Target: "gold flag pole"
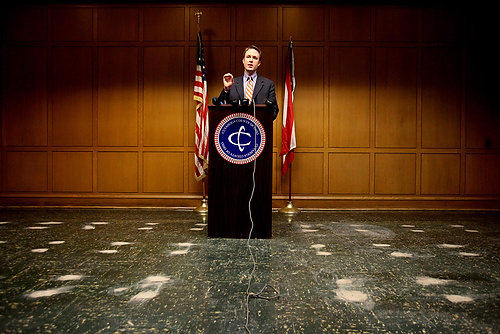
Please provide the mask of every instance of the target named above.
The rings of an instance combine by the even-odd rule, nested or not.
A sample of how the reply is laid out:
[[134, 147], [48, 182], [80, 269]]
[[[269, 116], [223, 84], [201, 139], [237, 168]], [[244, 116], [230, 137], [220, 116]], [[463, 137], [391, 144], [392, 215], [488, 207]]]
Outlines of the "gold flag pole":
[[199, 31], [200, 29], [200, 23], [202, 14], [203, 14], [201, 10], [196, 10], [194, 14], [194, 16], [195, 16], [198, 28]]
[[204, 178], [202, 182], [203, 184], [203, 197], [199, 206], [194, 209], [194, 211], [199, 213], [202, 214], [207, 214], [208, 212], [208, 202], [206, 196], [206, 184], [205, 182], [206, 178]]
[[291, 215], [300, 213], [300, 209], [294, 206], [291, 198], [292, 178], [291, 180], [292, 169], [292, 165], [291, 163], [288, 171], [289, 173], [289, 188], [288, 201], [286, 205], [278, 210], [280, 213], [287, 214]]
[[[202, 179], [203, 189], [203, 196], [200, 205], [193, 210], [201, 214], [207, 214], [208, 212], [208, 202], [206, 196], [206, 177]], [[198, 31], [200, 31], [200, 22], [202, 14], [202, 10], [196, 10], [194, 14], [197, 23]]]

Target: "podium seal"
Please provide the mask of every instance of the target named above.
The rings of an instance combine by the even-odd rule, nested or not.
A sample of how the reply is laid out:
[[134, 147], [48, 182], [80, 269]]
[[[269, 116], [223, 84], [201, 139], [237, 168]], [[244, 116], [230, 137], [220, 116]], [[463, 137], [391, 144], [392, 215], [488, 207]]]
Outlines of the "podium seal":
[[227, 161], [234, 164], [245, 164], [254, 161], [263, 152], [266, 140], [265, 132], [261, 123], [252, 115], [244, 113], [235, 113], [224, 118], [218, 125], [215, 131], [214, 139], [216, 148], [221, 157]]

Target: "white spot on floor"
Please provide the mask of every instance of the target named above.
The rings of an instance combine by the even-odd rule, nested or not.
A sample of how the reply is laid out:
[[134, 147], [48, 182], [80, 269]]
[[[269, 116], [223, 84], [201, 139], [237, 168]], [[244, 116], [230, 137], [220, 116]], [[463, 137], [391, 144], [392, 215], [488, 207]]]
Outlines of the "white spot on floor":
[[479, 233], [479, 231], [477, 230], [470, 229], [466, 229], [465, 232], [474, 233]]
[[449, 225], [452, 227], [455, 228], [462, 228], [465, 226], [463, 225], [458, 224]]
[[121, 293], [126, 291], [130, 288], [125, 287], [121, 287], [119, 288], [115, 288], [112, 290], [114, 294], [115, 293]]
[[390, 255], [394, 257], [410, 258], [414, 256], [413, 255], [409, 253], [399, 252], [395, 251], [396, 252], [392, 252]]
[[138, 230], [151, 230], [154, 228], [152, 227], [139, 227]]
[[198, 226], [207, 226], [207, 224], [205, 223], [198, 223], [194, 225]]
[[148, 283], [164, 283], [170, 280], [170, 278], [169, 276], [157, 275], [152, 275], [154, 276], [149, 276], [141, 282]]
[[309, 233], [316, 232], [319, 230], [315, 229], [302, 229], [302, 232]]
[[453, 280], [449, 280], [436, 278], [424, 276], [420, 276], [416, 278], [416, 282], [421, 285], [425, 286], [432, 285], [442, 285], [450, 283]]
[[92, 222], [89, 224], [96, 225], [107, 225], [110, 223], [108, 222]]
[[454, 295], [445, 295], [445, 298], [449, 300], [450, 302], [454, 303], [471, 302], [474, 300], [473, 298], [468, 296]]
[[48, 228], [50, 227], [44, 226], [29, 226], [31, 227], [26, 227], [26, 229], [35, 230], [49, 229]]
[[303, 228], [310, 228], [311, 226], [312, 225], [305, 224], [301, 224], [300, 227]]
[[332, 254], [331, 252], [323, 251], [317, 251], [316, 254], [322, 256], [328, 256]]
[[111, 254], [116, 253], [119, 251], [115, 250], [100, 250], [97, 252], [104, 254]]
[[363, 229], [355, 229], [355, 231], [364, 233], [367, 232], [371, 232], [369, 230]]
[[8, 242], [4, 240], [0, 240], [0, 244], [4, 244]]
[[345, 278], [343, 279], [338, 279], [336, 280], [336, 284], [340, 286], [351, 285], [355, 282], [354, 281], [353, 279]]
[[355, 227], [360, 227], [364, 225], [360, 224], [350, 224], [350, 226]]
[[390, 247], [390, 244], [383, 244], [373, 243], [372, 245], [376, 247]]
[[411, 232], [418, 233], [423, 233], [426, 231], [419, 229], [412, 229]]
[[0, 221], [0, 225], [1, 225], [9, 224], [11, 222], [2, 221], [1, 223]]
[[86, 276], [80, 275], [61, 275], [63, 276], [59, 276], [56, 280], [61, 281], [66, 281], [79, 280], [85, 277]]
[[469, 257], [477, 257], [481, 255], [477, 253], [467, 252], [459, 252], [459, 255]]
[[198, 228], [190, 228], [191, 231], [201, 231], [205, 228], [200, 228], [202, 227]]
[[414, 225], [404, 224], [402, 225], [401, 226], [401, 227], [410, 228], [412, 228], [416, 226]]
[[91, 225], [85, 225], [81, 228], [84, 230], [94, 230], [95, 228], [95, 226]]
[[137, 303], [144, 302], [151, 299], [155, 298], [159, 293], [159, 290], [146, 290], [148, 291], [143, 291], [137, 294], [130, 299], [129, 302], [133, 303]]
[[337, 298], [350, 302], [354, 302], [361, 303], [367, 301], [368, 297], [368, 295], [360, 291], [352, 290], [348, 290], [338, 289], [337, 291], [336, 289]]
[[445, 244], [447, 243], [438, 245], [438, 247], [443, 248], [448, 248], [453, 249], [457, 248], [461, 248], [465, 247], [462, 245], [450, 244]]
[[40, 222], [37, 224], [44, 225], [59, 225], [64, 223], [62, 222]]
[[115, 242], [111, 242], [111, 246], [120, 246], [129, 245], [133, 243], [131, 242], [124, 242], [119, 241]]
[[183, 255], [188, 253], [189, 251], [189, 249], [186, 249], [182, 250], [175, 250], [170, 252], [171, 255]]
[[180, 247], [190, 247], [195, 245], [195, 244], [187, 242], [183, 243], [179, 243], [175, 244], [178, 245]]
[[48, 251], [48, 248], [39, 248], [37, 249], [32, 249], [31, 252], [38, 253], [43, 253]]
[[314, 244], [309, 247], [315, 249], [320, 249], [325, 247], [325, 245], [323, 244]]
[[49, 241], [48, 244], [53, 245], [58, 245], [63, 244], [66, 242], [64, 241]]
[[152, 222], [147, 222], [149, 223], [145, 223], [145, 225], [152, 226], [158, 225], [160, 223]]
[[26, 297], [31, 298], [35, 298], [48, 297], [67, 292], [74, 288], [72, 287], [74, 286], [65, 286], [65, 287], [43, 290], [35, 291], [25, 294]]

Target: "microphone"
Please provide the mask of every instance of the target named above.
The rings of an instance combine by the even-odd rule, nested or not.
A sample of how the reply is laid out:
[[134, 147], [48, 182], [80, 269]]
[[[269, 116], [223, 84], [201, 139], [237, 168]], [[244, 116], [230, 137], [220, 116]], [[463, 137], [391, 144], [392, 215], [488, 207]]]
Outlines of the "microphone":
[[271, 101], [268, 99], [266, 99], [264, 103], [268, 108], [272, 110], [273, 114], [273, 120], [275, 120], [277, 118], [279, 111], [278, 105], [276, 101]]

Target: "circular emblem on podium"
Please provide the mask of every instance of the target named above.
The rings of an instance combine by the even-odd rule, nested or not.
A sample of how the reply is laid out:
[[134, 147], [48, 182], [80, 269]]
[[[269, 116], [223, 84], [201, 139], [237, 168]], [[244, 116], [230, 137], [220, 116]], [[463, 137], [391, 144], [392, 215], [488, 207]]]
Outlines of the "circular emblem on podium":
[[257, 118], [251, 115], [243, 113], [235, 113], [224, 118], [218, 125], [215, 131], [214, 139], [216, 148], [221, 157], [227, 161], [234, 164], [245, 164], [254, 161], [263, 151], [265, 145], [266, 139], [264, 128]]

